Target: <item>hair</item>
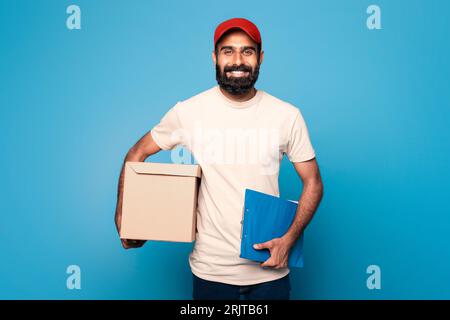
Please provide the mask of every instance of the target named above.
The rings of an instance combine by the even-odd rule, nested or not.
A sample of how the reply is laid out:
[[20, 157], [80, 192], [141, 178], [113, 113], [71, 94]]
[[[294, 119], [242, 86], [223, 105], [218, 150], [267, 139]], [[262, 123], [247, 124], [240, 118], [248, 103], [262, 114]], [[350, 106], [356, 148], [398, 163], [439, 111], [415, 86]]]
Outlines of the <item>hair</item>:
[[[234, 31], [241, 30], [239, 31], [243, 31], [239, 28], [233, 28], [231, 29], [226, 31], [217, 41], [215, 45], [215, 46], [214, 50], [217, 58], [218, 54], [218, 48], [219, 44], [223, 39], [225, 36]], [[257, 58], [259, 64], [261, 49], [261, 44], [259, 43], [257, 43]]]

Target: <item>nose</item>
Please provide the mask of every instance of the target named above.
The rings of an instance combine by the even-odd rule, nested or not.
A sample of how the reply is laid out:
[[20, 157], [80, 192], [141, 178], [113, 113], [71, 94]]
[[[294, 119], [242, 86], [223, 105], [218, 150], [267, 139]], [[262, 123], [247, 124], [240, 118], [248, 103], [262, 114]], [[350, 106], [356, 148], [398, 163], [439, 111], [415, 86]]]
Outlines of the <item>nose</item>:
[[235, 52], [233, 62], [234, 64], [240, 66], [242, 62], [242, 57], [240, 52]]

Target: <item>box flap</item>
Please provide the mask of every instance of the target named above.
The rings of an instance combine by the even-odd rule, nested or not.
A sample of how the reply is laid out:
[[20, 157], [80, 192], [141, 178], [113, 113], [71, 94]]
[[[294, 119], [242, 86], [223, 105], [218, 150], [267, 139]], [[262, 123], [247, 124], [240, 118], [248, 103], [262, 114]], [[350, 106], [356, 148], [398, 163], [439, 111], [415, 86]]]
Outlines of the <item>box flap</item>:
[[166, 163], [142, 162], [126, 162], [126, 166], [131, 167], [136, 173], [141, 174], [150, 174], [167, 175], [184, 176], [201, 177], [201, 167], [198, 165], [174, 164]]

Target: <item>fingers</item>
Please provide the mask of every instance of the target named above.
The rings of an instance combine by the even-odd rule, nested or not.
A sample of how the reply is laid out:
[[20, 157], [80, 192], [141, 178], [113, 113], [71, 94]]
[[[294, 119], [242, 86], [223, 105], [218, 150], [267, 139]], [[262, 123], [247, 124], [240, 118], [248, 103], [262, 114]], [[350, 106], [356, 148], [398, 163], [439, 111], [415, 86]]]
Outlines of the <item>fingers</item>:
[[143, 246], [146, 242], [146, 240], [141, 240], [125, 239], [121, 239], [123, 247], [126, 249], [135, 248], [139, 248]]
[[130, 245], [126, 239], [121, 239], [122, 245], [124, 249], [129, 249], [130, 247]]
[[259, 244], [255, 244], [253, 245], [254, 249], [260, 250], [261, 249], [269, 249], [269, 250], [273, 248], [273, 241], [271, 241], [273, 240], [269, 241]]
[[147, 242], [143, 240], [141, 240], [139, 241], [136, 243], [135, 242], [136, 247], [141, 247]]
[[124, 248], [126, 249], [139, 248], [143, 246], [145, 244], [143, 243], [134, 243], [124, 242], [122, 243]]
[[259, 265], [264, 268], [265, 267], [269, 267], [275, 269], [281, 269], [286, 267], [288, 266], [283, 263], [278, 263], [272, 258], [270, 258], [264, 262]]
[[283, 242], [278, 238], [273, 239], [263, 243], [255, 244], [254, 243], [253, 248], [257, 250], [266, 249], [270, 250], [270, 258], [264, 262], [259, 265], [262, 267], [270, 267], [276, 269], [281, 269], [287, 267], [287, 255], [285, 254], [285, 250], [283, 246]]
[[275, 267], [276, 265], [276, 264], [273, 258], [272, 257], [270, 258], [264, 262], [259, 265], [262, 267]]

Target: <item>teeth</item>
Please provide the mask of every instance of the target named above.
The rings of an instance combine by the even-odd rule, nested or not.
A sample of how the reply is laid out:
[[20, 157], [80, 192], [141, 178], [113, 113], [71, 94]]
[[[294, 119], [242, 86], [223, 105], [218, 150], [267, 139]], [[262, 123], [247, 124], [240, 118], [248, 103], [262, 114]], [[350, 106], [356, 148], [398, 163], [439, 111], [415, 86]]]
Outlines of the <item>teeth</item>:
[[231, 71], [231, 74], [236, 75], [243, 75], [244, 73], [244, 71]]

